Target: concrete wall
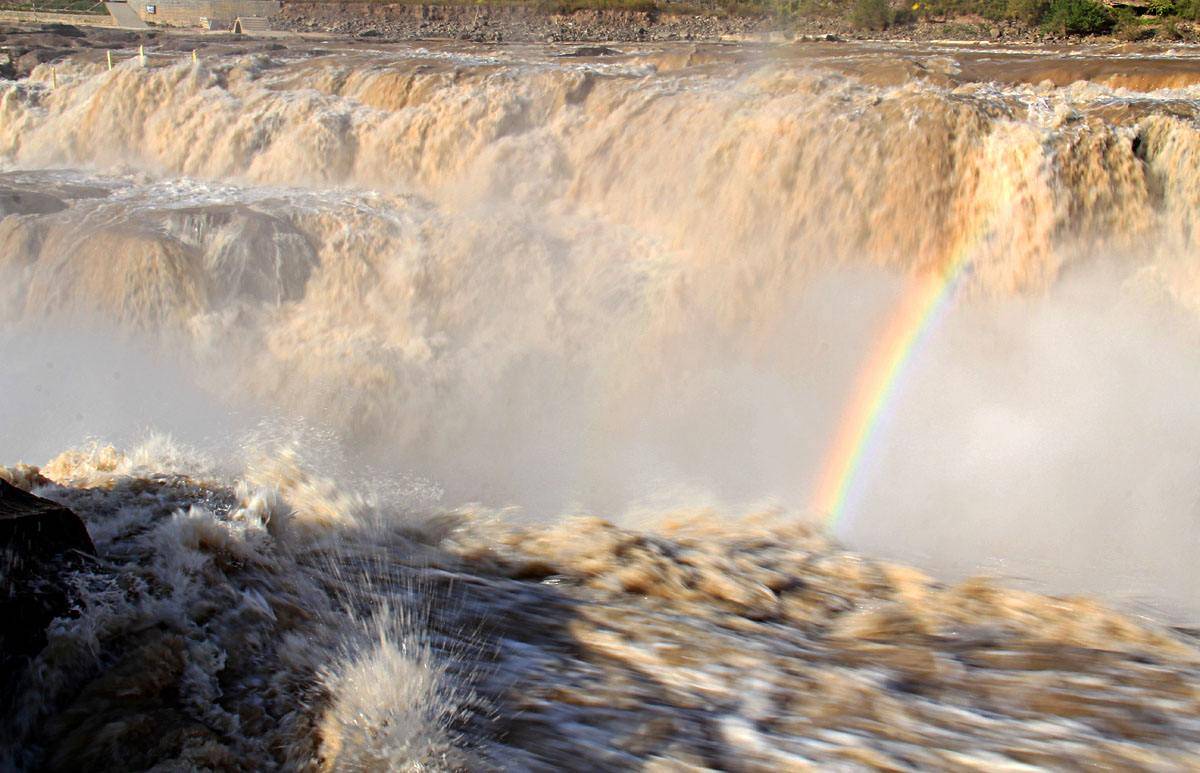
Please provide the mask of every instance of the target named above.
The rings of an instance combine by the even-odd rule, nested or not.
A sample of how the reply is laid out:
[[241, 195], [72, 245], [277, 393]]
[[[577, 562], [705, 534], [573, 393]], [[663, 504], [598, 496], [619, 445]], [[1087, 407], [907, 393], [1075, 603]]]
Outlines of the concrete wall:
[[[234, 19], [240, 16], [261, 16], [270, 17], [279, 13], [280, 3], [276, 0], [131, 0], [130, 4], [142, 19], [151, 23], [176, 26], [199, 26], [201, 18], [220, 21], [225, 25], [231, 25]], [[155, 6], [156, 13], [151, 14], [146, 11], [147, 4]]]
[[0, 10], [0, 20], [5, 22], [30, 24], [35, 23], [59, 23], [72, 25], [97, 26], [114, 26], [114, 20], [109, 14], [82, 14], [18, 11]]

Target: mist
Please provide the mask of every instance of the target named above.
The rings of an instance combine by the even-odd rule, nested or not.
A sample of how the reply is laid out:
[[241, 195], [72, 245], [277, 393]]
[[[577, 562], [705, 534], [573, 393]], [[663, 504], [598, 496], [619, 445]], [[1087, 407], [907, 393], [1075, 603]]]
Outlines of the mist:
[[54, 322], [9, 325], [0, 336], [0, 436], [5, 463], [43, 464], [65, 450], [86, 448], [97, 443], [128, 450], [154, 436], [168, 436], [178, 445], [217, 460], [238, 453], [246, 438], [267, 420], [267, 412], [253, 407], [248, 401], [212, 392], [199, 368], [161, 341], [148, 341], [96, 319], [82, 321], [77, 318], [69, 323]]
[[909, 363], [909, 370], [883, 420], [875, 452], [868, 457], [839, 536], [858, 549], [930, 567], [951, 578], [979, 571], [1055, 592], [1100, 593], [1115, 602], [1147, 612], [1192, 619], [1200, 612], [1200, 573], [1194, 560], [1200, 545], [1200, 414], [1194, 397], [1200, 393], [1200, 331], [1193, 316], [1142, 294], [1103, 265], [1072, 273], [1045, 295], [957, 304]]
[[[627, 359], [623, 347], [597, 347], [583, 363], [529, 348], [502, 380], [480, 383], [461, 374], [451, 386], [456, 401], [433, 416], [396, 407], [404, 433], [374, 430], [366, 441], [349, 427], [329, 424], [309, 405], [250, 400], [255, 385], [235, 381], [250, 363], [234, 362], [206, 372], [177, 351], [112, 330], [41, 326], [37, 333], [14, 328], [1, 340], [0, 429], [6, 459], [43, 463], [61, 451], [98, 441], [128, 448], [157, 433], [214, 458], [245, 458], [293, 443], [312, 466], [358, 479], [424, 481], [441, 492], [437, 506], [510, 508], [508, 517], [539, 523], [582, 512], [643, 526], [672, 511], [711, 508], [730, 518], [768, 506], [810, 520], [812, 489], [857, 373], [910, 280], [884, 271], [855, 269], [813, 276], [767, 335], [714, 337], [701, 330], [673, 335], [665, 363]], [[1100, 593], [1118, 604], [1172, 619], [1195, 617], [1200, 506], [1199, 325], [1181, 309], [1141, 292], [1116, 265], [1099, 263], [1070, 273], [1049, 292], [1025, 297], [985, 298], [963, 292], [913, 355], [877, 432], [836, 535], [857, 550], [916, 564], [947, 579], [981, 572], [1049, 591]]]

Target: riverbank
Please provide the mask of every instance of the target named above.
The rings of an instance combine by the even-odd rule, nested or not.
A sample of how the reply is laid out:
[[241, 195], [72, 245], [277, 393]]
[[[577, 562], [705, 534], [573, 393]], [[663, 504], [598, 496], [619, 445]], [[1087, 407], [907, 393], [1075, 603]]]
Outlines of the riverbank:
[[717, 40], [732, 37], [768, 37], [780, 28], [776, 19], [761, 15], [719, 15], [711, 11], [681, 7], [681, 12], [629, 9], [582, 9], [558, 12], [527, 5], [485, 5], [479, 6], [382, 4], [369, 3], [288, 3], [274, 23], [277, 28], [300, 32], [317, 32], [401, 40], [436, 38], [462, 39], [477, 42], [515, 42]]
[[[829, 17], [784, 20], [774, 15], [735, 13], [677, 3], [645, 10], [626, 8], [584, 8], [557, 11], [531, 5], [430, 5], [369, 3], [291, 2], [270, 22], [275, 33], [381, 42], [424, 40], [459, 40], [480, 43], [548, 42], [611, 43], [680, 41], [729, 42], [884, 41], [922, 43], [945, 41], [1048, 45], [1111, 44], [1130, 51], [1200, 43], [1200, 25], [1176, 23], [1149, 26], [1133, 41], [1119, 35], [1075, 36], [1049, 32], [1010, 21], [992, 22], [976, 17], [945, 21], [924, 21], [877, 30], [861, 30], [845, 19]], [[237, 41], [241, 48], [257, 46], [250, 38], [183, 28], [157, 28], [144, 32], [57, 23], [0, 17], [0, 78], [24, 77], [36, 64], [61, 58], [74, 49], [165, 40], [195, 39], [199, 47], [215, 43]], [[18, 60], [35, 49], [42, 51], [19, 66]]]
[[649, 1], [624, 4], [521, 4], [499, 3], [477, 5], [358, 2], [287, 2], [273, 23], [276, 28], [298, 32], [327, 33], [392, 40], [457, 39], [479, 42], [619, 42], [631, 41], [714, 40], [876, 39], [919, 42], [945, 40], [1059, 43], [1068, 41], [1171, 42], [1200, 42], [1197, 23], [1146, 20], [1132, 36], [1126, 27], [1106, 35], [1080, 36], [1033, 26], [1009, 19], [994, 21], [973, 14], [943, 19], [924, 18], [879, 29], [865, 28], [848, 17], [836, 15], [786, 16], [765, 12], [753, 4], [728, 7], [711, 3], [656, 2]]

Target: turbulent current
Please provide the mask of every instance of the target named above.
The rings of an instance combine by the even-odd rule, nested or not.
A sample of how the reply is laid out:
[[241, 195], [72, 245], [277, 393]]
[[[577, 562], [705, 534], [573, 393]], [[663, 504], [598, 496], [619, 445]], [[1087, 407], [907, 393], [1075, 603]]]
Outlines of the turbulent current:
[[[0, 86], [0, 464], [0, 478], [70, 507], [84, 520], [99, 555], [69, 575], [78, 601], [22, 675], [0, 741], [0, 768], [218, 770], [872, 769], [1194, 768], [1200, 757], [1200, 440], [1200, 54], [857, 44], [567, 47], [291, 43], [249, 53], [226, 44], [193, 59], [149, 46], [147, 61], [87, 51]], [[811, 505], [813, 488], [860, 369], [913, 278], [965, 254], [966, 273], [898, 382], [834, 535]]]

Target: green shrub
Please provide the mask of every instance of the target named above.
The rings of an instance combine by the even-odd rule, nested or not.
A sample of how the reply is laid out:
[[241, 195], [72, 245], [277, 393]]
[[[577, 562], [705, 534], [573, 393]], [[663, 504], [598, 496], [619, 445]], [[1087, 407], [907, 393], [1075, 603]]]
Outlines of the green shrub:
[[912, 9], [910, 5], [905, 5], [891, 11], [890, 16], [890, 26], [895, 27], [901, 27], [911, 25], [915, 23], [919, 20], [918, 11]]
[[1028, 25], [1040, 25], [1049, 8], [1049, 0], [1007, 0], [1007, 13], [1009, 17]]
[[1156, 29], [1149, 26], [1131, 12], [1117, 14], [1115, 36], [1122, 40], [1132, 42], [1143, 41], [1155, 37]]
[[[919, 12], [925, 16], [939, 18], [943, 20], [956, 17], [969, 16], [980, 16], [993, 21], [997, 21], [1005, 17], [1007, 13], [1007, 0], [921, 0]], [[911, 8], [912, 0], [906, 0], [905, 7]]]
[[1045, 29], [1062, 33], [1086, 35], [1103, 33], [1112, 29], [1115, 23], [1115, 19], [1109, 9], [1093, 0], [1052, 0], [1043, 23]]
[[1176, 5], [1176, 14], [1181, 18], [1191, 20], [1200, 21], [1200, 0], [1177, 0]]
[[1007, 9], [1008, 3], [1004, 0], [982, 0], [977, 4], [977, 12], [986, 19], [993, 21], [999, 21], [1003, 19], [1007, 16]]
[[1149, 0], [1147, 8], [1147, 12], [1152, 15], [1159, 16], [1167, 16], [1176, 14], [1176, 7], [1173, 0]]
[[860, 29], [883, 30], [887, 28], [891, 21], [891, 14], [888, 0], [855, 0], [851, 18], [852, 23]]

